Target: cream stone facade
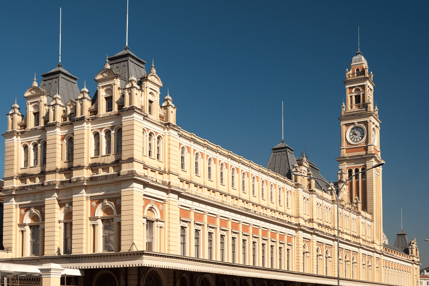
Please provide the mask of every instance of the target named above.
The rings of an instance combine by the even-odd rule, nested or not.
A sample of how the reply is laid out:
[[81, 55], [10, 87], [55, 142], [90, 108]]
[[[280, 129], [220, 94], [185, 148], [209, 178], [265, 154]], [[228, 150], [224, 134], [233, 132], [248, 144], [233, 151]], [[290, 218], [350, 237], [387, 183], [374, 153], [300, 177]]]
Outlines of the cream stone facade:
[[[354, 58], [345, 79], [347, 104], [342, 106], [338, 182], [330, 184], [323, 180], [316, 166], [305, 157], [295, 158], [292, 149], [283, 142], [274, 148], [267, 169], [181, 128], [176, 123], [176, 108], [169, 94], [161, 101], [162, 82], [153, 65], [147, 74], [143, 61], [127, 49], [107, 59], [103, 69], [94, 77], [99, 86], [91, 99], [85, 86], [79, 93], [75, 77], [60, 66], [43, 75], [41, 86], [35, 81], [24, 94], [27, 101], [25, 117], [16, 102], [7, 116], [8, 127], [5, 133], [4, 216], [4, 250], [0, 266], [0, 273], [12, 282], [14, 275], [40, 275], [31, 283], [56, 286], [69, 284], [90, 286], [95, 285], [123, 286], [146, 285], [208, 286], [221, 285], [336, 285], [337, 265], [340, 264], [341, 285], [419, 285], [419, 255], [416, 243], [412, 241], [405, 250], [383, 244], [382, 189], [382, 168], [373, 169], [355, 178], [354, 174], [381, 162], [380, 121], [377, 107], [373, 106], [374, 82], [366, 61], [359, 52]], [[354, 177], [341, 194], [338, 226], [335, 188], [346, 181], [348, 175]], [[340, 228], [340, 260], [337, 261], [336, 230]], [[310, 177], [295, 176], [294, 171]]]

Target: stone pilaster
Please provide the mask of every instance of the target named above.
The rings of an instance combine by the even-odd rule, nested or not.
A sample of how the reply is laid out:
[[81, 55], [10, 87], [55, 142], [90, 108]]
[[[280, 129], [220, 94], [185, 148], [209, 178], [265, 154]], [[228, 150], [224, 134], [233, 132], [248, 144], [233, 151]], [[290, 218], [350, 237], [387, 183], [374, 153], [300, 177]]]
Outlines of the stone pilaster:
[[144, 249], [143, 244], [143, 232], [144, 234], [143, 225], [143, 186], [135, 182], [130, 181], [122, 183], [121, 198], [121, 251], [128, 251], [134, 243], [138, 250]]
[[45, 251], [44, 249], [45, 255], [50, 256], [56, 255], [56, 253], [60, 254], [64, 252], [60, 247], [60, 230], [58, 221], [60, 220], [59, 213], [59, 205], [57, 199], [57, 195], [56, 191], [47, 191], [45, 194]]

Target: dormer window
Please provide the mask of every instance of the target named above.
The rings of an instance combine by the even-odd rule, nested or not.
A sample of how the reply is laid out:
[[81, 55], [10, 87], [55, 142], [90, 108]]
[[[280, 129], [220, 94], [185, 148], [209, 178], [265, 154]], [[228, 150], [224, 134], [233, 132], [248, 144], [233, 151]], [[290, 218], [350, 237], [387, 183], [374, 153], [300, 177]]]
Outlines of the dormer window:
[[33, 113], [34, 119], [34, 124], [35, 128], [37, 126], [39, 126], [39, 112], [35, 112]]
[[153, 101], [149, 100], [148, 108], [148, 112], [151, 116], [152, 115], [153, 105]]
[[112, 96], [107, 97], [105, 98], [106, 102], [106, 112], [111, 112], [112, 110], [113, 104], [113, 100]]

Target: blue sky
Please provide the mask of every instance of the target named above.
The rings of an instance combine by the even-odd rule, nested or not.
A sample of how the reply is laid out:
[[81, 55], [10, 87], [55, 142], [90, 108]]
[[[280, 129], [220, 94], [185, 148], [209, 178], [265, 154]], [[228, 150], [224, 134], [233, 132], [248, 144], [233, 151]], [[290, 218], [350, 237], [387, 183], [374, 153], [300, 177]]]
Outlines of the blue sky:
[[[305, 148], [311, 160], [316, 163], [326, 178], [335, 180], [339, 165], [334, 158], [339, 157], [340, 133], [339, 117], [342, 103], [345, 98], [344, 73], [357, 49], [357, 25], [361, 27], [361, 49], [374, 75], [375, 86], [374, 99], [378, 106], [381, 121], [381, 139], [382, 157], [386, 162], [383, 171], [383, 196], [384, 230], [393, 246], [396, 233], [400, 231], [400, 209], [403, 209], [404, 230], [410, 238], [416, 237], [421, 255], [422, 267], [429, 266], [429, 242], [424, 242], [424, 238], [429, 238], [427, 196], [428, 129], [426, 119], [429, 104], [427, 84], [429, 60], [427, 53], [429, 42], [429, 3], [413, 1], [282, 1], [278, 0], [258, 1], [191, 0], [173, 1], [144, 1], [130, 0], [129, 41], [130, 50], [147, 62], [147, 71], [154, 57], [157, 71], [164, 83], [162, 98], [166, 95], [167, 86], [177, 108], [177, 122], [180, 127], [266, 167], [272, 149], [281, 139], [281, 100], [285, 105], [285, 142], [295, 150], [296, 157]], [[22, 112], [25, 106], [24, 93], [31, 85], [34, 70], [40, 83], [40, 75], [56, 67], [58, 60], [59, 7], [63, 8], [62, 59], [63, 67], [79, 78], [79, 89], [85, 79], [92, 96], [96, 87], [94, 77], [103, 67], [106, 55], [117, 54], [125, 45], [126, 1], [82, 1], [48, 0], [44, 1], [0, 1], [1, 42], [0, 83], [2, 89], [0, 111], [4, 115], [0, 123], [1, 131], [7, 128], [6, 115], [17, 96]], [[4, 141], [0, 141], [0, 148], [4, 151]], [[0, 152], [0, 159], [4, 161], [4, 152]]]

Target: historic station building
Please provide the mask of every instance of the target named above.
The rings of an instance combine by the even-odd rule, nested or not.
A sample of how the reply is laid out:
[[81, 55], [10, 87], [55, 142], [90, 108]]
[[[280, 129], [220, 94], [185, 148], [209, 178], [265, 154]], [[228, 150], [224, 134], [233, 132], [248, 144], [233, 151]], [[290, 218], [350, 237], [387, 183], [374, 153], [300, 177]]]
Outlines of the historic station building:
[[[2, 284], [48, 285], [117, 286], [205, 286], [336, 285], [337, 265], [340, 265], [341, 285], [392, 285], [419, 286], [419, 253], [415, 240], [409, 242], [404, 232], [399, 233], [395, 246], [386, 245], [383, 238], [382, 167], [354, 175], [381, 162], [380, 121], [374, 102], [374, 81], [366, 60], [358, 51], [345, 75], [346, 103], [341, 108], [341, 142], [338, 181], [332, 185], [323, 179], [316, 165], [305, 156], [296, 159], [293, 149], [283, 141], [273, 148], [266, 168], [180, 128], [176, 119], [176, 108], [170, 95], [161, 96], [162, 82], [153, 65], [147, 74], [144, 62], [127, 48], [109, 58], [95, 78], [98, 86], [92, 97], [86, 86], [79, 91], [76, 77], [59, 65], [44, 75], [39, 87], [36, 79], [23, 95], [27, 101], [24, 113], [15, 102], [7, 116], [7, 129], [5, 133], [4, 216], [3, 252], [1, 252], [0, 271]], [[338, 226], [335, 189], [350, 177], [354, 177], [341, 194]], [[340, 229], [340, 259], [337, 261], [336, 230]]]

